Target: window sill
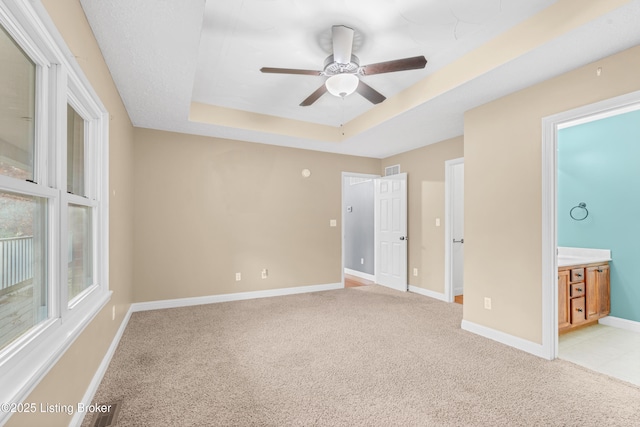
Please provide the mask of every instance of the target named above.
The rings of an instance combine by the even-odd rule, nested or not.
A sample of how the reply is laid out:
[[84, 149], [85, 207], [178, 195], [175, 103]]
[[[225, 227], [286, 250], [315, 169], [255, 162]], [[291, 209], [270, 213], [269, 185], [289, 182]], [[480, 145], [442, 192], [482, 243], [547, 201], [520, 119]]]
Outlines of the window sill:
[[[26, 341], [16, 353], [0, 366], [0, 375], [3, 379], [0, 391], [0, 403], [18, 403], [22, 402], [71, 346], [75, 340], [91, 322], [107, 303], [111, 299], [112, 291], [102, 291], [98, 288], [83, 299], [82, 303], [75, 306], [68, 314], [63, 322], [59, 319], [54, 319], [45, 324], [38, 334]], [[0, 412], [0, 426], [13, 414], [12, 412]]]

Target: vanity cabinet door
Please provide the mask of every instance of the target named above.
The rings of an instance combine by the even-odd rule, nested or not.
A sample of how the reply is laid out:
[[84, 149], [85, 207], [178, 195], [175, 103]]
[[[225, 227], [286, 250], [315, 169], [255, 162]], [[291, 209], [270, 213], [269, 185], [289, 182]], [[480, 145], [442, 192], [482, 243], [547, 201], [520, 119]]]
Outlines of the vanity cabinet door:
[[608, 315], [610, 311], [610, 273], [608, 265], [601, 265], [596, 270], [596, 274], [598, 293], [598, 303], [599, 317], [602, 317]]
[[587, 320], [598, 319], [609, 314], [610, 308], [610, 286], [609, 267], [606, 263], [605, 265], [594, 266], [586, 269], [586, 298]]
[[597, 271], [599, 267], [590, 267], [586, 269], [586, 278], [585, 282], [586, 286], [586, 312], [587, 320], [599, 319], [599, 295]]
[[558, 276], [558, 329], [561, 330], [570, 326], [569, 288], [569, 273], [568, 269], [563, 271], [559, 271]]

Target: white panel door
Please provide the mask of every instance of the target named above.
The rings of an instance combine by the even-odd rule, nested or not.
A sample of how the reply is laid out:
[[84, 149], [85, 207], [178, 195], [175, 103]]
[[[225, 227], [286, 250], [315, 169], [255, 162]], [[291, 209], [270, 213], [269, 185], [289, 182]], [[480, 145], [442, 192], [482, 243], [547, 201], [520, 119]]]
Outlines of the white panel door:
[[376, 190], [375, 199], [376, 206], [375, 211], [376, 249], [375, 253], [376, 263], [376, 283], [402, 291], [407, 291], [407, 175], [405, 173], [381, 178], [375, 180], [375, 186]]
[[452, 277], [453, 295], [462, 295], [464, 287], [464, 278], [463, 274], [464, 258], [464, 163], [460, 163], [453, 166], [451, 203], [452, 205], [452, 234], [453, 238], [452, 245]]

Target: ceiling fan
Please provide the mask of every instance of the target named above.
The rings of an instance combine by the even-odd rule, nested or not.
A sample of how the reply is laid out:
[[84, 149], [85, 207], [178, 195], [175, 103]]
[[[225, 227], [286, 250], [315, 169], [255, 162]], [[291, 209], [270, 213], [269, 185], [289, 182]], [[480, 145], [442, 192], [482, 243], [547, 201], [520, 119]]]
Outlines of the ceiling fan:
[[310, 106], [328, 91], [335, 96], [344, 97], [357, 92], [372, 103], [377, 104], [384, 101], [386, 97], [362, 81], [360, 77], [370, 75], [424, 68], [427, 62], [425, 56], [419, 56], [383, 62], [360, 66], [358, 57], [352, 54], [354, 31], [351, 27], [336, 24], [332, 29], [333, 54], [325, 59], [323, 71], [296, 69], [264, 67], [259, 71], [267, 73], [324, 76], [328, 77], [325, 83], [321, 86], [302, 102], [299, 106]]

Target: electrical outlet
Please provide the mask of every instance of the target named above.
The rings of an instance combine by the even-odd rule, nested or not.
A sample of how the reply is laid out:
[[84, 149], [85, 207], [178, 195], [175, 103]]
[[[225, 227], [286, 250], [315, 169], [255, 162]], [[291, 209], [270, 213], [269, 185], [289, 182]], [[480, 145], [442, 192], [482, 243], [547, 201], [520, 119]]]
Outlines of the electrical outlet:
[[361, 258], [361, 265], [364, 265], [364, 258]]
[[488, 310], [490, 310], [492, 309], [491, 298], [487, 297], [485, 297], [484, 300], [484, 308]]
[[267, 269], [263, 269], [261, 273], [261, 277], [262, 279], [266, 279], [268, 276], [268, 271]]
[[333, 219], [331, 219], [330, 222], [330, 227], [336, 227], [337, 225], [337, 220]]
[[115, 305], [113, 306], [112, 307], [112, 320], [115, 320], [116, 313], [116, 309]]
[[413, 276], [418, 276], [418, 270], [417, 268], [413, 268]]
[[239, 273], [236, 273], [235, 278], [236, 281], [241, 281], [241, 273], [237, 272]]

